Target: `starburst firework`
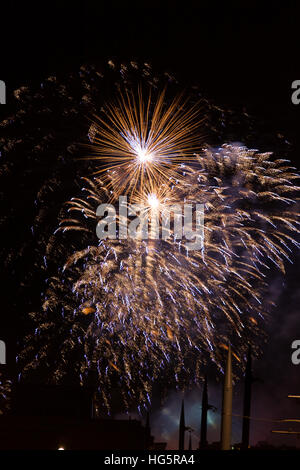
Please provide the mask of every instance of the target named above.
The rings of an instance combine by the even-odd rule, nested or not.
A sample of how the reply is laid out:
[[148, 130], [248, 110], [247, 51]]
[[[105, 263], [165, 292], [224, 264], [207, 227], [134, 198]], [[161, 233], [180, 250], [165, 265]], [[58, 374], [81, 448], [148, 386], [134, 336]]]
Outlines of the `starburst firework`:
[[158, 95], [154, 103], [151, 91], [149, 91], [146, 101], [140, 87], [136, 97], [133, 91], [125, 91], [112, 103], [106, 105], [101, 116], [96, 117], [90, 131], [90, 137], [93, 143], [93, 157], [100, 162], [100, 172], [104, 174], [104, 180], [108, 188], [112, 190], [112, 198], [117, 199], [119, 195], [132, 193], [146, 185], [159, 187], [161, 184], [165, 184], [178, 176], [178, 164], [187, 161], [192, 161], [195, 157], [195, 152], [200, 150], [200, 136], [199, 129], [201, 125], [199, 104], [187, 107], [188, 100], [179, 95], [167, 106], [165, 100], [165, 90]]

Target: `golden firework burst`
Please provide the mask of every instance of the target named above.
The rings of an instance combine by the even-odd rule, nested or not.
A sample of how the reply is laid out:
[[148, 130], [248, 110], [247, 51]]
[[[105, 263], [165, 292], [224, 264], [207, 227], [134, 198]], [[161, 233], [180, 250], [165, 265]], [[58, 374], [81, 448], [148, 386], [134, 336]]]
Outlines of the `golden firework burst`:
[[95, 118], [89, 133], [92, 146], [93, 154], [88, 158], [94, 158], [100, 162], [100, 166], [97, 172], [104, 174], [113, 199], [117, 198], [121, 194], [131, 194], [137, 191], [143, 190], [144, 185], [158, 188], [167, 181], [174, 180], [180, 176], [179, 166], [185, 162], [192, 162], [195, 158], [195, 154], [200, 150], [203, 139], [199, 130], [203, 121], [199, 119], [200, 109], [199, 103], [190, 106], [182, 94], [173, 99], [170, 104], [166, 104], [166, 89], [159, 93], [156, 100], [150, 90], [146, 99], [140, 87], [137, 93], [130, 91], [120, 92], [119, 96], [111, 103], [106, 105], [102, 115]]

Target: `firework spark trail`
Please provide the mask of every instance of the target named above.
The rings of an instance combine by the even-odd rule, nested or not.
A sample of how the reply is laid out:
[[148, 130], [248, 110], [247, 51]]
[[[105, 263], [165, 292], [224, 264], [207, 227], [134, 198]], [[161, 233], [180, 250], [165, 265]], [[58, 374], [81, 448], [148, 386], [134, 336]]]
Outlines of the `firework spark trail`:
[[12, 384], [11, 380], [6, 377], [0, 373], [0, 416], [6, 413], [10, 409], [11, 403], [11, 392]]
[[[263, 322], [271, 307], [267, 299], [268, 274], [274, 266], [284, 272], [284, 262], [290, 259], [291, 247], [298, 246], [299, 223], [296, 202], [298, 188], [293, 183], [298, 176], [285, 160], [272, 160], [270, 153], [262, 153], [236, 145], [224, 145], [218, 149], [198, 149], [194, 138], [196, 110], [185, 111], [186, 104], [174, 99], [169, 109], [163, 106], [164, 93], [160, 95], [154, 107], [150, 97], [143, 106], [141, 93], [135, 103], [132, 94], [121, 95], [118, 103], [108, 107], [107, 116], [93, 124], [92, 141], [102, 168], [94, 178], [84, 178], [84, 196], [68, 202], [68, 215], [63, 219], [60, 231], [73, 237], [78, 232], [80, 245], [66, 261], [63, 271], [49, 280], [42, 311], [32, 315], [38, 326], [35, 332], [39, 345], [37, 355], [29, 335], [23, 357], [35, 357], [28, 361], [25, 371], [44, 365], [51, 368], [55, 380], [62, 380], [70, 363], [75, 358], [74, 368], [83, 384], [92, 370], [99, 390], [99, 400], [109, 409], [112, 389], [118, 386], [126, 409], [133, 403], [148, 404], [154, 380], [163, 377], [169, 387], [173, 385], [183, 387], [200, 380], [205, 364], [212, 361], [221, 372], [224, 350], [229, 340], [234, 346], [235, 355], [241, 367], [248, 340], [258, 351]], [[124, 192], [132, 203], [145, 202], [150, 212], [154, 204], [163, 212], [176, 201], [205, 205], [205, 245], [203, 251], [186, 252], [182, 243], [174, 240], [96, 240], [96, 209], [99, 204], [114, 201]], [[54, 338], [60, 353], [59, 359], [50, 364]], [[68, 243], [68, 238], [59, 243]]]

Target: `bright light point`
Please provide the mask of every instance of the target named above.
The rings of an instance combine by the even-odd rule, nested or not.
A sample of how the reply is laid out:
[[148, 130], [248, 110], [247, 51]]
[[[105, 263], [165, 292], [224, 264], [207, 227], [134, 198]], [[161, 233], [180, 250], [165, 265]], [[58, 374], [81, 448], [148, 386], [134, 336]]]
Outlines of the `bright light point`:
[[148, 153], [146, 149], [139, 149], [137, 153], [139, 162], [141, 163], [145, 163], [151, 161], [152, 159], [153, 158], [151, 153]]
[[152, 208], [154, 209], [158, 207], [159, 205], [159, 201], [156, 195], [154, 194], [149, 194], [148, 197], [148, 202], [151, 207]]
[[64, 447], [59, 447], [58, 450], [60, 451], [65, 450]]

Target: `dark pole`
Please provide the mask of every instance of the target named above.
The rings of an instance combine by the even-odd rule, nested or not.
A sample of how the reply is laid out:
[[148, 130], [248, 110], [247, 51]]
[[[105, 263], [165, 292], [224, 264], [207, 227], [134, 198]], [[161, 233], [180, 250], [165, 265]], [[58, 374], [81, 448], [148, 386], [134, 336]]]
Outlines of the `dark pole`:
[[191, 430], [189, 433], [189, 445], [188, 450], [192, 450], [192, 445], [191, 434]]
[[145, 446], [147, 450], [149, 450], [151, 446], [151, 434], [150, 423], [150, 419], [149, 412], [147, 412], [146, 419], [145, 432], [146, 442], [146, 446]]
[[229, 345], [226, 365], [224, 378], [223, 391], [222, 413], [221, 430], [221, 450], [230, 450], [231, 446], [232, 415], [232, 398], [233, 394], [232, 373], [232, 367], [231, 346]]
[[184, 446], [185, 430], [186, 429], [185, 426], [184, 407], [184, 400], [182, 400], [181, 413], [180, 417], [179, 432], [179, 450], [184, 450]]
[[252, 363], [251, 350], [251, 346], [249, 345], [245, 374], [244, 391], [243, 419], [242, 432], [242, 449], [249, 449], [250, 422], [251, 402], [251, 388], [253, 379], [252, 374]]
[[199, 448], [205, 448], [207, 445], [207, 422], [208, 402], [207, 379], [207, 376], [205, 376], [205, 378], [202, 397], [202, 405], [201, 422], [200, 439]]

